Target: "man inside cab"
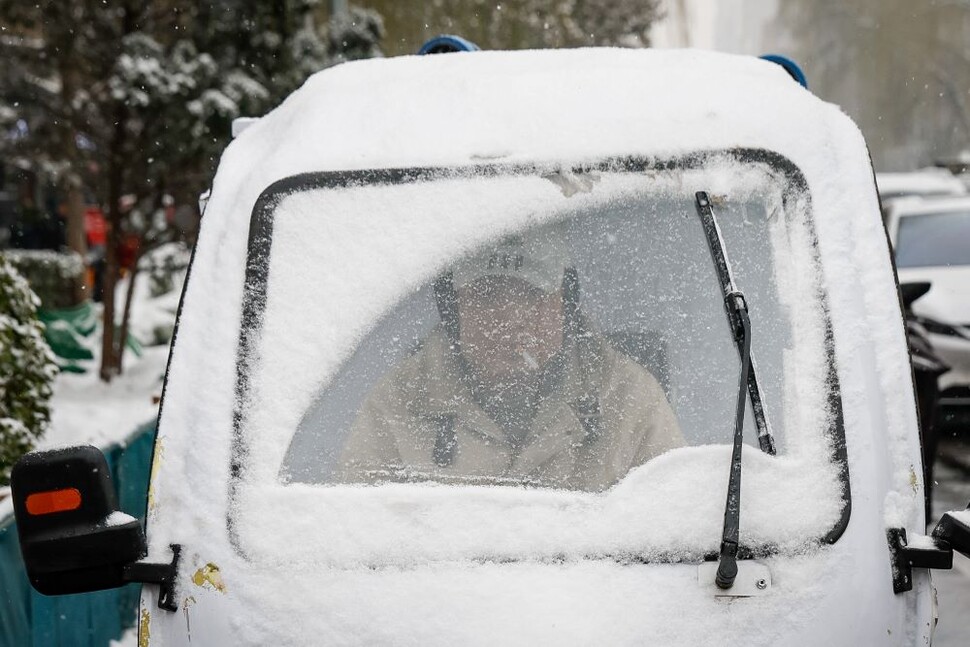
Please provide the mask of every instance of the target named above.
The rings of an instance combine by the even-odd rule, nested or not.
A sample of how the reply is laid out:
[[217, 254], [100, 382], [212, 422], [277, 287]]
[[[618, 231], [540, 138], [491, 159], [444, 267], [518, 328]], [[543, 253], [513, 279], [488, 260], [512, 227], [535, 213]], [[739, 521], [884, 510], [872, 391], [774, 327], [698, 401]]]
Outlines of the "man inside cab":
[[561, 237], [540, 229], [527, 237], [510, 237], [460, 261], [435, 281], [435, 294], [440, 322], [417, 350], [381, 380], [364, 401], [344, 447], [336, 476], [342, 482], [428, 481], [525, 485], [593, 491], [606, 490], [635, 467], [684, 442], [678, 424], [660, 384], [648, 370], [612, 347], [579, 310], [579, 276], [571, 266]]

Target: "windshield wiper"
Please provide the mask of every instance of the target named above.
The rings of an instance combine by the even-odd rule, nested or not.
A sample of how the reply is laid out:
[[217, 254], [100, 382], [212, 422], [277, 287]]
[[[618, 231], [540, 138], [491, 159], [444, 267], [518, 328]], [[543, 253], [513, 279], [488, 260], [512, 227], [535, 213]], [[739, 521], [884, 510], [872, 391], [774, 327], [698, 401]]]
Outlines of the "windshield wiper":
[[722, 290], [724, 295], [726, 312], [739, 355], [742, 361], [749, 360], [749, 369], [742, 385], [746, 384], [758, 433], [759, 446], [763, 452], [772, 455], [776, 453], [774, 441], [766, 416], [754, 361], [750, 356], [750, 347], [746, 351], [742, 342], [749, 336], [748, 331], [742, 330], [742, 323], [738, 311], [741, 306], [747, 314], [747, 309], [743, 294], [736, 287], [728, 259], [722, 235], [715, 216], [710, 198], [705, 191], [695, 193], [696, 205]]
[[715, 578], [716, 585], [722, 589], [732, 588], [738, 572], [737, 557], [739, 542], [739, 520], [744, 411], [747, 397], [751, 398], [753, 411], [759, 432], [759, 443], [762, 450], [769, 454], [775, 455], [774, 443], [766, 420], [750, 352], [750, 322], [747, 305], [744, 295], [735, 285], [723, 240], [708, 194], [704, 191], [695, 193], [696, 205], [724, 294], [725, 308], [740, 357], [741, 364], [736, 411], [731, 468], [729, 480], [718, 566]]

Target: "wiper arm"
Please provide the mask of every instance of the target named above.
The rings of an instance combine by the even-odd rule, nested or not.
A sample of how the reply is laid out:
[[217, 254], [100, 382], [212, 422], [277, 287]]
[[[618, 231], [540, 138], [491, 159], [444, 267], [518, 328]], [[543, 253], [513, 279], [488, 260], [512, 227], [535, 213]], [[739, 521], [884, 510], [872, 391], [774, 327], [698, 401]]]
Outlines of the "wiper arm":
[[741, 364], [737, 401], [731, 465], [718, 566], [715, 578], [716, 585], [722, 589], [732, 588], [738, 572], [737, 557], [739, 542], [739, 520], [744, 411], [747, 397], [751, 397], [756, 420], [760, 414], [765, 434], [760, 433], [763, 427], [759, 424], [759, 440], [762, 450], [770, 454], [775, 454], [773, 441], [764, 418], [763, 407], [755, 406], [756, 402], [760, 404], [760, 394], [752, 365], [750, 353], [750, 321], [746, 302], [743, 293], [736, 288], [728, 261], [722, 237], [707, 192], [697, 192], [695, 196], [697, 209], [702, 222], [712, 256], [724, 293], [725, 307], [740, 356]]
[[736, 295], [740, 295], [740, 301], [744, 302], [744, 297], [735, 285], [722, 236], [708, 194], [702, 191], [695, 194], [696, 205], [723, 293], [725, 300], [725, 307], [731, 329], [741, 360], [749, 362], [749, 369], [744, 379], [751, 402], [753, 415], [758, 432], [759, 445], [762, 451], [771, 455], [776, 455], [775, 443], [766, 416], [754, 361], [750, 356], [750, 348], [745, 349], [744, 342], [750, 335], [750, 330], [743, 330], [739, 310], [739, 305], [747, 312], [746, 302], [738, 305]]

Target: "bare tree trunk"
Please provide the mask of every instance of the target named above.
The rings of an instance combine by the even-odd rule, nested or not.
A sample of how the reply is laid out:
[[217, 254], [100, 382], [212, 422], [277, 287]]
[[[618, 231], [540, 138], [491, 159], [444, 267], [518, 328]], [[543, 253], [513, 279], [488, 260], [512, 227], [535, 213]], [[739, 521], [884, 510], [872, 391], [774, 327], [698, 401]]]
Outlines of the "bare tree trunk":
[[128, 337], [128, 333], [131, 309], [133, 298], [135, 282], [138, 274], [138, 264], [142, 255], [138, 254], [135, 259], [128, 277], [128, 281], [118, 341], [117, 342], [118, 350], [116, 358], [117, 361], [115, 369], [118, 375], [123, 374], [123, 359], [126, 341]]
[[100, 377], [104, 382], [110, 382], [117, 372], [121, 345], [115, 337], [115, 290], [119, 273], [118, 251], [121, 242], [122, 218], [120, 211], [122, 174], [121, 145], [125, 137], [125, 107], [120, 103], [116, 110], [115, 130], [109, 157], [107, 180], [108, 216], [107, 221], [107, 244], [105, 264], [103, 308], [103, 332]]
[[[87, 248], [84, 215], [83, 181], [81, 175], [81, 165], [78, 154], [73, 123], [73, 108], [72, 103], [77, 85], [78, 70], [74, 65], [74, 39], [70, 38], [63, 44], [64, 52], [58, 63], [62, 82], [61, 97], [68, 113], [68, 118], [60, 122], [59, 131], [65, 157], [70, 160], [73, 171], [66, 176], [64, 183], [66, 194], [66, 246], [86, 260]], [[73, 289], [75, 303], [79, 303], [90, 296], [86, 294], [86, 272], [82, 272], [75, 282]]]
[[[115, 319], [115, 290], [119, 273], [119, 264], [118, 253], [121, 241], [122, 225], [122, 216], [120, 206], [125, 168], [124, 151], [127, 140], [130, 135], [127, 130], [128, 109], [124, 103], [116, 102], [114, 108], [114, 128], [107, 153], [107, 200], [108, 218], [107, 245], [105, 262], [102, 355], [100, 371], [100, 379], [109, 383], [119, 370], [124, 341], [116, 338], [114, 325]], [[124, 2], [121, 11], [121, 39], [135, 30], [135, 11], [131, 2]]]
[[[68, 248], [80, 255], [84, 260], [87, 253], [87, 246], [84, 216], [84, 203], [80, 180], [72, 178], [67, 181], [66, 241]], [[75, 282], [74, 291], [75, 303], [79, 303], [92, 296], [87, 293], [87, 286], [86, 273], [82, 273]]]
[[109, 191], [109, 199], [113, 199], [113, 204], [109, 212], [106, 255], [103, 284], [102, 353], [100, 372], [100, 378], [106, 382], [110, 382], [117, 370], [116, 351], [115, 344], [115, 290], [119, 271], [117, 253], [119, 243], [120, 217], [118, 213], [118, 205], [117, 186], [112, 182]]

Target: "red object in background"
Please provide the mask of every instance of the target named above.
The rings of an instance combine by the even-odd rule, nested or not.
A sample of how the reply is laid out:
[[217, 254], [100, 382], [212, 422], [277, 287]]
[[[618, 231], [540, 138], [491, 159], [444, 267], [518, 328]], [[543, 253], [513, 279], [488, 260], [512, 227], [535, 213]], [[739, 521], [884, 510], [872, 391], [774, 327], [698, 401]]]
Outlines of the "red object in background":
[[133, 266], [136, 260], [140, 244], [139, 238], [133, 234], [126, 234], [120, 243], [117, 251], [118, 255], [118, 261], [119, 267], [130, 270]]
[[96, 206], [88, 206], [84, 213], [85, 231], [88, 245], [92, 247], [97, 246], [105, 246], [107, 241], [107, 222], [100, 208]]

